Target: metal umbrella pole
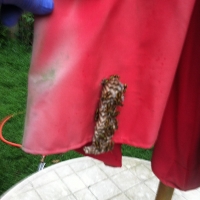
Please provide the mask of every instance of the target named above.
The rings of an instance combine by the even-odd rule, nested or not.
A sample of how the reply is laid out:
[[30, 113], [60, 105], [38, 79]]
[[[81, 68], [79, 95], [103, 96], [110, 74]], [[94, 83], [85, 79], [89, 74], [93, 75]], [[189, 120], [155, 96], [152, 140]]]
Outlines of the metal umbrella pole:
[[44, 162], [45, 158], [45, 156], [43, 155], [40, 161], [40, 163], [38, 167], [38, 171], [40, 171], [44, 169], [46, 163]]

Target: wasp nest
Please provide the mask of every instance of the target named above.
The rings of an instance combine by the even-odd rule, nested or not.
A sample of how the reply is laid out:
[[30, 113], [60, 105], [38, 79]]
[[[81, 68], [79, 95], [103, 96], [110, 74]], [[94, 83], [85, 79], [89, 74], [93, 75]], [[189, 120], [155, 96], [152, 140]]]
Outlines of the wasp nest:
[[96, 122], [94, 134], [91, 146], [87, 146], [83, 148], [85, 153], [88, 154], [99, 154], [110, 151], [113, 149], [114, 145], [112, 138], [116, 129], [118, 129], [118, 123], [116, 118], [119, 113], [119, 111], [117, 111], [117, 106], [123, 106], [122, 102], [124, 101], [124, 94], [126, 90], [127, 86], [126, 84], [122, 84], [119, 80], [119, 76], [118, 75], [114, 75], [109, 77], [109, 79], [105, 79], [101, 82], [103, 87], [101, 96], [98, 108], [96, 111], [95, 116], [95, 120]]

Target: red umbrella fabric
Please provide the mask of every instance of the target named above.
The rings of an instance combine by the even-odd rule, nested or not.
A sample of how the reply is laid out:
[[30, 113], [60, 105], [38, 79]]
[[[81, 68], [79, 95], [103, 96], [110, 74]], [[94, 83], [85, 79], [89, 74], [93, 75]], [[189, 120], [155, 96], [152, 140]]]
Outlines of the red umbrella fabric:
[[[119, 0], [83, 1], [75, 0], [71, 1], [61, 0], [55, 0], [55, 8], [52, 14], [48, 16], [35, 18], [35, 22], [33, 52], [28, 81], [28, 97], [26, 119], [23, 143], [23, 150], [28, 153], [46, 155], [66, 152], [70, 150], [76, 150], [83, 151], [83, 147], [91, 143], [93, 137], [95, 124], [94, 118], [100, 97], [102, 87], [100, 82], [111, 75], [119, 75], [120, 81], [128, 85], [124, 99], [124, 106], [119, 108], [120, 113], [117, 117], [118, 126], [113, 139], [115, 143], [113, 151], [93, 157], [97, 158], [112, 166], [121, 166], [121, 143], [143, 148], [151, 148], [162, 131], [159, 132], [164, 114], [169, 109], [167, 105], [168, 99], [173, 90], [172, 85], [175, 79], [182, 55], [188, 29], [193, 11], [195, 0], [184, 2], [180, 0], [167, 1]], [[173, 150], [169, 153], [176, 153], [176, 149]], [[195, 85], [194, 92], [198, 92]], [[164, 129], [168, 130], [168, 126]], [[159, 161], [157, 164], [159, 169]]]

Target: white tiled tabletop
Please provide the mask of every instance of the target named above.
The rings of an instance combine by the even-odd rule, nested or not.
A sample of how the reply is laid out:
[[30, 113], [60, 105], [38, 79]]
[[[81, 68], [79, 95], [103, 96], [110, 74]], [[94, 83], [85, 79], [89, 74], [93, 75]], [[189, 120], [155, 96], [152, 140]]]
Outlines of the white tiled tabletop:
[[[83, 157], [62, 162], [46, 168], [30, 176], [16, 185], [4, 194], [0, 199], [3, 200], [154, 200], [155, 198], [159, 181], [152, 172], [151, 169], [150, 162], [134, 158], [123, 157], [123, 166], [120, 168], [114, 168], [106, 166], [101, 162], [89, 157]], [[186, 192], [175, 190], [172, 200], [200, 200], [200, 188], [198, 189]]]

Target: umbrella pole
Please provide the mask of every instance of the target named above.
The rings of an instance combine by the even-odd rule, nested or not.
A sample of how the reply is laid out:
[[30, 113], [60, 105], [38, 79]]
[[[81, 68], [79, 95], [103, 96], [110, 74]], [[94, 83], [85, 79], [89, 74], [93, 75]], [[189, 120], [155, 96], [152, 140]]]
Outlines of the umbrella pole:
[[45, 156], [43, 155], [41, 159], [40, 163], [38, 167], [38, 171], [39, 171], [43, 170], [46, 163], [44, 162]]
[[174, 190], [175, 189], [165, 185], [160, 181], [157, 192], [156, 199], [154, 200], [171, 200], [173, 195]]

